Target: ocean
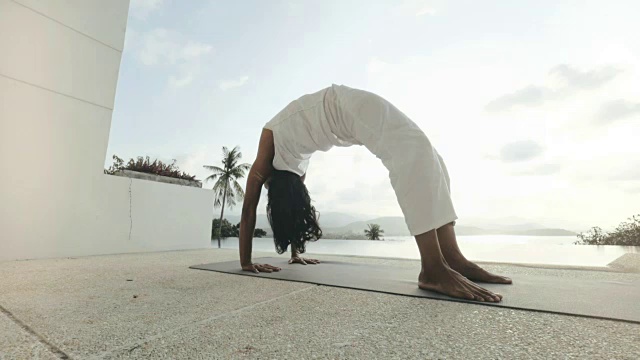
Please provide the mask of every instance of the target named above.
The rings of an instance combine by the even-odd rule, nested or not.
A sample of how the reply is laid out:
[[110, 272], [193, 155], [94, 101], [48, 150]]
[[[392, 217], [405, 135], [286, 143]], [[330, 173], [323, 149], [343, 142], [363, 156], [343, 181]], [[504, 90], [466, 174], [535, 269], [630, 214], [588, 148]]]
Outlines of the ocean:
[[[576, 245], [572, 244], [578, 239], [574, 236], [529, 236], [507, 235], [483, 235], [479, 236], [458, 236], [458, 243], [464, 255], [469, 259], [475, 261], [528, 264], [583, 266], [605, 266], [626, 253], [640, 253], [640, 247]], [[413, 237], [396, 237], [390, 236], [381, 241], [324, 239], [307, 244], [307, 253], [317, 257], [321, 260], [322, 254], [419, 259], [419, 254], [417, 246]], [[273, 240], [269, 238], [255, 238], [253, 246], [254, 251], [272, 252], [276, 256]], [[222, 239], [222, 248], [233, 249], [238, 249], [238, 238]], [[212, 240], [212, 246], [217, 248], [217, 240]]]

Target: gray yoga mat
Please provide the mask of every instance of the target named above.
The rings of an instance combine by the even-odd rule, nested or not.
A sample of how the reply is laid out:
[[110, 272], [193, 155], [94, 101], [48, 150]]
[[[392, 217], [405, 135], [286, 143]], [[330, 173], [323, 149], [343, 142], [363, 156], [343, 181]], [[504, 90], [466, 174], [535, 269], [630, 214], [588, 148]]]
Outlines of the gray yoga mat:
[[[471, 303], [481, 305], [591, 317], [640, 323], [640, 281], [609, 281], [586, 279], [573, 279], [534, 275], [518, 275], [512, 277], [514, 285], [480, 284], [485, 288], [503, 295], [503, 301], [499, 303]], [[238, 261], [194, 265], [189, 268], [272, 279], [299, 282], [409, 296], [460, 302], [471, 302], [466, 300], [456, 299], [433, 292], [421, 290], [417, 286], [417, 276], [419, 269], [408, 269], [389, 266], [325, 261], [318, 265], [287, 264], [287, 259], [279, 258], [261, 258], [253, 260], [257, 263], [266, 263], [283, 268], [278, 272], [257, 274], [241, 270]]]

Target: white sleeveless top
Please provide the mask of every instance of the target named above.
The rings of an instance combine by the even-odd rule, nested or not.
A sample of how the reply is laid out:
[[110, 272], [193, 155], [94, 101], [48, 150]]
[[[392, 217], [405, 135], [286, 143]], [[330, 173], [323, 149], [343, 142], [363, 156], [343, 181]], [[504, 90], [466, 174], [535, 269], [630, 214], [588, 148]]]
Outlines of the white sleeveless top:
[[380, 159], [389, 172], [389, 179], [397, 197], [410, 233], [415, 236], [440, 227], [457, 219], [451, 198], [449, 176], [443, 160], [419, 126], [389, 102], [376, 94], [343, 86], [333, 85], [316, 93], [304, 96], [290, 104], [264, 127], [273, 131], [275, 152], [273, 163], [274, 169], [292, 171], [300, 176], [305, 175], [311, 154], [316, 151], [326, 151], [334, 146], [363, 145]]
[[273, 132], [275, 155], [274, 153], [273, 167], [278, 170], [290, 171], [302, 177], [306, 173], [311, 155], [317, 151], [325, 152], [334, 146], [347, 147], [353, 145], [363, 145], [354, 138], [351, 130], [352, 126], [345, 121], [343, 116], [338, 116], [339, 99], [336, 91], [342, 86], [334, 85], [312, 94], [305, 95], [289, 104], [263, 127]]

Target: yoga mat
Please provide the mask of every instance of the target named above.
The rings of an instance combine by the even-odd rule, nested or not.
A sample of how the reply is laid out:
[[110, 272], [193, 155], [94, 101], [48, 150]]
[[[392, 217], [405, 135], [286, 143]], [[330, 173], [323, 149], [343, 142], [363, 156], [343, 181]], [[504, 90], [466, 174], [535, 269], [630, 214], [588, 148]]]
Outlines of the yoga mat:
[[401, 295], [500, 307], [624, 321], [634, 323], [640, 323], [640, 281], [610, 281], [587, 279], [563, 278], [535, 275], [523, 275], [511, 276], [514, 285], [484, 284], [480, 286], [504, 295], [501, 303], [485, 303], [453, 298], [433, 292], [422, 290], [417, 287], [418, 267], [412, 269], [398, 268], [391, 266], [325, 261], [318, 265], [287, 264], [288, 259], [278, 258], [260, 258], [253, 261], [257, 263], [266, 263], [283, 268], [278, 272], [257, 274], [241, 270], [238, 261], [194, 265], [189, 268], [271, 279], [299, 282]]

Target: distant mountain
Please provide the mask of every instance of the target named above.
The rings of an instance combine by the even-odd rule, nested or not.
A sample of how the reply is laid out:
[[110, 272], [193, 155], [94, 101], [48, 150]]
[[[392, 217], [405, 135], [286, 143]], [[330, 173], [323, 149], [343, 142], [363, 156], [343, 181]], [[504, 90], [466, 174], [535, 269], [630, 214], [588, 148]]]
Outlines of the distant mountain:
[[496, 234], [490, 230], [485, 229], [471, 226], [465, 226], [456, 224], [455, 229], [456, 234], [462, 236], [486, 235]]
[[491, 219], [479, 218], [465, 218], [463, 221], [465, 226], [469, 226], [487, 229], [498, 229], [510, 231], [519, 231], [545, 228], [548, 227], [539, 223], [531, 222], [526, 219], [515, 217], [505, 217], [501, 218], [495, 218]]
[[319, 223], [321, 227], [340, 227], [345, 226], [351, 223], [366, 219], [366, 217], [356, 215], [352, 215], [336, 212], [320, 212]]
[[[518, 235], [541, 236], [569, 236], [576, 235], [576, 233], [562, 229], [551, 229], [545, 228], [537, 224], [526, 223], [520, 224], [511, 224], [499, 227], [495, 225], [490, 228], [462, 225], [459, 222], [456, 226], [456, 233], [463, 236], [478, 235]], [[379, 224], [384, 231], [384, 236], [410, 236], [410, 234], [403, 217], [381, 217], [365, 221], [357, 221], [341, 227], [323, 227], [323, 232], [333, 234], [350, 233], [363, 233], [364, 229], [368, 228], [367, 224]]]
[[[362, 215], [353, 215], [336, 212], [320, 212], [319, 223], [322, 229], [342, 227], [362, 219]], [[256, 221], [256, 227], [261, 228], [269, 233], [270, 233], [270, 227], [267, 216], [266, 214], [257, 214]], [[240, 223], [241, 215], [232, 214], [224, 217], [233, 224]]]
[[357, 233], [363, 233], [364, 229], [368, 228], [367, 224], [378, 224], [384, 231], [384, 236], [410, 236], [408, 229], [403, 217], [382, 217], [364, 221], [357, 221], [341, 227], [323, 227], [323, 233], [331, 233], [335, 234], [352, 232]]
[[506, 217], [498, 217], [494, 218], [482, 217], [464, 217], [460, 222], [467, 226], [472, 226], [487, 229], [529, 230], [540, 229], [570, 229], [570, 231], [574, 231], [578, 229], [586, 229], [590, 228], [590, 224], [585, 224], [581, 222], [569, 221], [565, 219], [547, 218], [542, 218], [530, 219], [514, 216], [510, 216]]
[[536, 229], [514, 232], [513, 235], [541, 236], [575, 236], [578, 234], [568, 230], [562, 229], [549, 229], [546, 228], [542, 229]]
[[[384, 236], [410, 236], [410, 234], [403, 217], [380, 217], [364, 221], [352, 221], [359, 216], [335, 212], [329, 212], [325, 213], [321, 213], [319, 221], [324, 234], [343, 234], [350, 233], [363, 234], [364, 230], [368, 228], [367, 224], [378, 224], [384, 231]], [[462, 225], [459, 221], [455, 227], [457, 235], [465, 236], [482, 235], [514, 235], [537, 236], [575, 236], [576, 233], [568, 230], [557, 228], [546, 228], [539, 224], [523, 222], [519, 224], [511, 222], [504, 225], [496, 225], [497, 221], [487, 221], [489, 226], [477, 225], [475, 221], [473, 226], [469, 226], [466, 222]], [[256, 227], [261, 228], [271, 235], [271, 229], [266, 214], [257, 214]], [[230, 215], [224, 217], [233, 224], [240, 222], [240, 215]]]

